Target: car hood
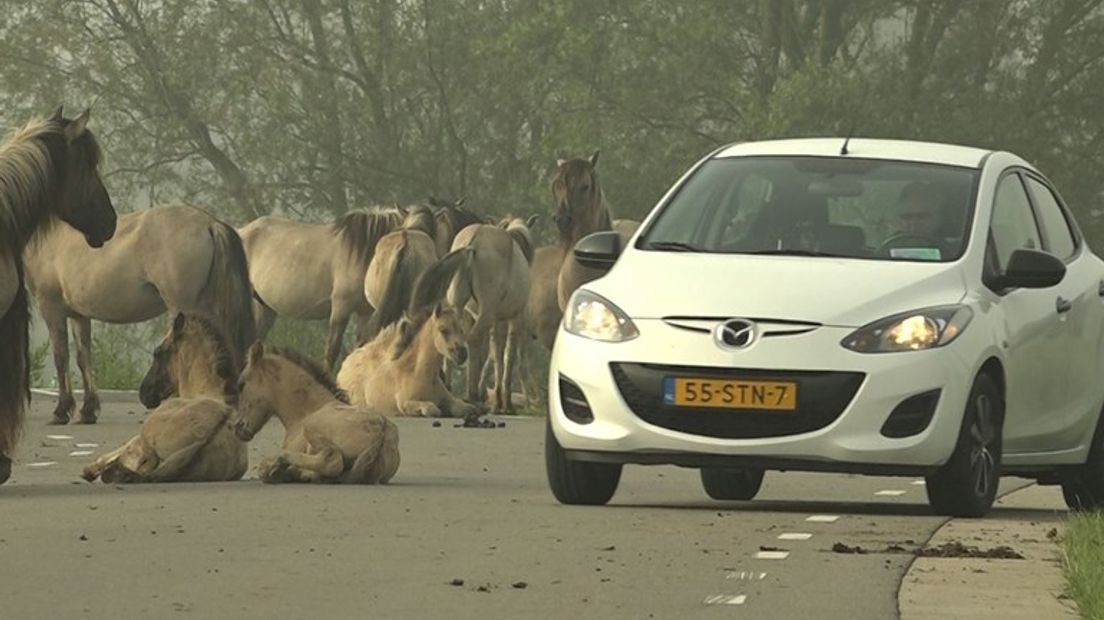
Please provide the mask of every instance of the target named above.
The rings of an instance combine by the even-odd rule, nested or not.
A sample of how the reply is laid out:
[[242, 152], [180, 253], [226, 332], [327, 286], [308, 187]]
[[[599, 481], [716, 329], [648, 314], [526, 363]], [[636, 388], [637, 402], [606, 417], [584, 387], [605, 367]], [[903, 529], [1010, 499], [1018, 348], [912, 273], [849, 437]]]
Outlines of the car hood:
[[888, 315], [920, 308], [961, 302], [966, 291], [959, 264], [783, 256], [726, 255], [628, 250], [606, 276], [583, 286], [607, 298], [634, 319], [657, 319], [667, 317], [741, 317], [812, 322], [831, 326], [858, 327]]

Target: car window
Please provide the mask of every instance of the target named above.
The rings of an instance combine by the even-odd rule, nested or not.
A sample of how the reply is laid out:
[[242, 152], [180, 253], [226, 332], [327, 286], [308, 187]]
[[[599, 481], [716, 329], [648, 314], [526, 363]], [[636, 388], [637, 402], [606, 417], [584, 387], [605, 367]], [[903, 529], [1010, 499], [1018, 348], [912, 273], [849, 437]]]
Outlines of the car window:
[[1072, 256], [1077, 248], [1068, 222], [1057, 200], [1050, 189], [1038, 180], [1028, 176], [1026, 179], [1036, 204], [1043, 231], [1044, 246], [1047, 251], [1064, 260]]
[[995, 247], [995, 256], [998, 271], [1004, 270], [1013, 251], [1020, 248], [1042, 249], [1039, 232], [1026, 191], [1018, 174], [1009, 174], [1001, 180], [996, 193], [991, 222], [991, 237]]
[[636, 243], [639, 249], [725, 253], [773, 253], [897, 260], [949, 261], [961, 256], [972, 212], [977, 173], [974, 169], [919, 163], [835, 157], [738, 157], [712, 160], [700, 167], [682, 186]]

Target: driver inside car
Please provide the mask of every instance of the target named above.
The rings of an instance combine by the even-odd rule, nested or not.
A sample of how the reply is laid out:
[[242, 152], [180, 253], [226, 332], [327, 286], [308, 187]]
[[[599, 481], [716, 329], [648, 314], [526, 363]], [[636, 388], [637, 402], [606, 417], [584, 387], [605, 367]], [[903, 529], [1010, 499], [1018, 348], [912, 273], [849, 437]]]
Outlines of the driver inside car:
[[947, 243], [941, 233], [943, 227], [942, 216], [944, 201], [943, 192], [932, 183], [921, 181], [916, 181], [904, 186], [899, 197], [897, 212], [898, 224], [897, 229], [887, 240], [890, 256], [897, 258], [908, 258], [937, 260], [948, 251]]

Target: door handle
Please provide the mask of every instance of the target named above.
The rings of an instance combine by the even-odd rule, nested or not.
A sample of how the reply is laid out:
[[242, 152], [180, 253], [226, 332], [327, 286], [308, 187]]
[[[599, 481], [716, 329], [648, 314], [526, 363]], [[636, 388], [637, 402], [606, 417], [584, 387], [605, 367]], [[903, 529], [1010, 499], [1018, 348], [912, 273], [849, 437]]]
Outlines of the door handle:
[[1072, 309], [1072, 302], [1060, 296], [1056, 300], [1056, 309], [1059, 314], [1062, 314], [1068, 312]]

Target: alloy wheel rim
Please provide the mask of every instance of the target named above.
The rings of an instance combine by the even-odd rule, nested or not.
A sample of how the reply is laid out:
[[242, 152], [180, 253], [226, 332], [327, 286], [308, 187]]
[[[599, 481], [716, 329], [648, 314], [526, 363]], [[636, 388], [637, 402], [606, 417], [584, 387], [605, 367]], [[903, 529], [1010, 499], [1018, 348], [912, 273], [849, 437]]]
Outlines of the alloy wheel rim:
[[980, 497], [987, 497], [991, 494], [994, 483], [992, 479], [997, 466], [992, 450], [996, 435], [996, 423], [993, 402], [987, 394], [978, 394], [974, 402], [974, 417], [970, 430], [972, 442], [969, 461], [974, 480], [974, 490], [976, 495]]

